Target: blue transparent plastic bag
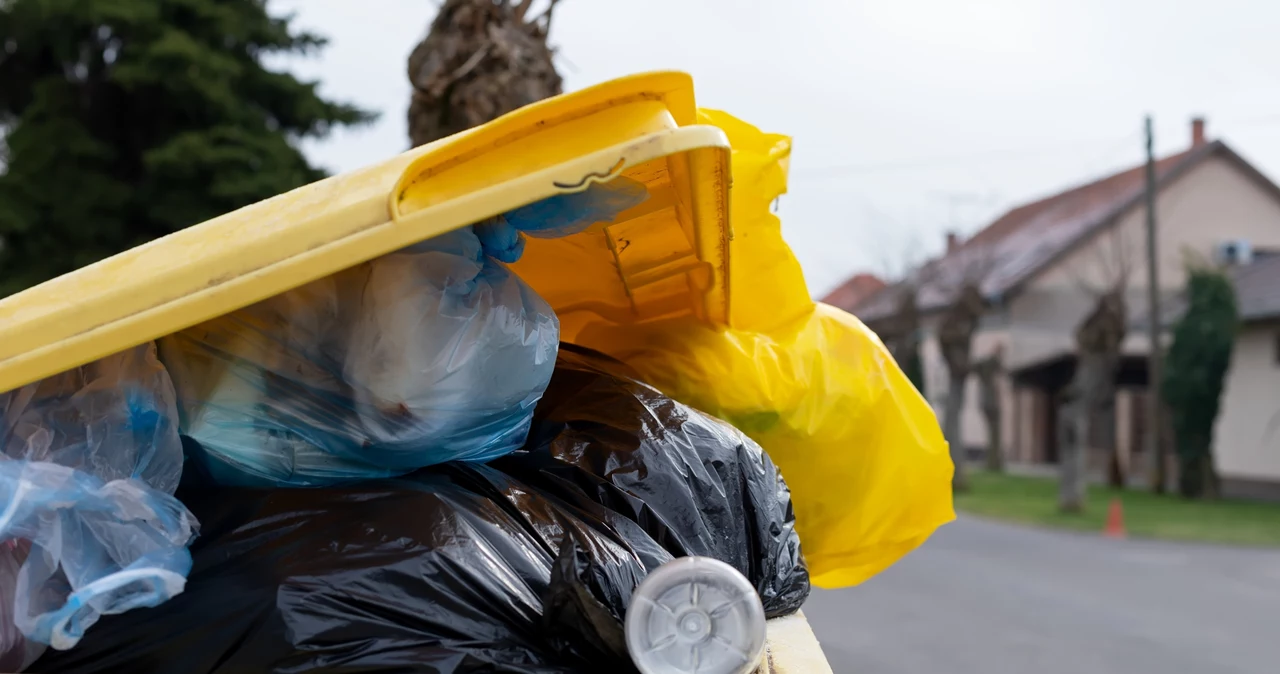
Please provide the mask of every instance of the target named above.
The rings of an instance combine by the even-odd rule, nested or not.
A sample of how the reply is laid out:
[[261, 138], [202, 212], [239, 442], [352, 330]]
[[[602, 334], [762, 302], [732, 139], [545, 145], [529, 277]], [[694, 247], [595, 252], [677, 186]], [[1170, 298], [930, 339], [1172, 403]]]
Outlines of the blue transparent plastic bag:
[[160, 340], [161, 356], [170, 369], [179, 394], [182, 433], [194, 441], [189, 451], [207, 477], [220, 484], [240, 486], [320, 486], [408, 473], [419, 468], [452, 460], [487, 461], [519, 448], [527, 437], [534, 406], [549, 382], [559, 343], [559, 322], [548, 304], [502, 264], [520, 258], [523, 231], [536, 236], [563, 236], [609, 220], [648, 197], [643, 184], [621, 178], [574, 194], [559, 195], [411, 246]]
[[475, 230], [487, 254], [502, 262], [515, 263], [521, 256], [525, 247], [521, 233], [538, 238], [556, 238], [578, 233], [597, 222], [610, 222], [623, 212], [644, 202], [648, 197], [647, 189], [642, 183], [623, 177], [616, 177], [605, 183], [592, 183], [583, 191], [559, 194], [513, 210], [475, 225]]
[[215, 483], [242, 486], [317, 486], [407, 473], [422, 467], [453, 460], [486, 461], [519, 448], [527, 434], [534, 406], [548, 383], [558, 347], [559, 323], [547, 303], [503, 266], [485, 256], [473, 230], [464, 228], [385, 256], [161, 340], [162, 356], [172, 371], [181, 402], [182, 432], [196, 442], [193, 456]]
[[61, 649], [71, 648], [100, 616], [158, 604], [181, 592], [192, 561], [186, 547], [197, 532], [195, 518], [171, 495], [181, 479], [183, 460], [173, 386], [150, 343], [0, 395], [0, 545], [30, 544], [10, 600], [14, 624], [26, 639]]

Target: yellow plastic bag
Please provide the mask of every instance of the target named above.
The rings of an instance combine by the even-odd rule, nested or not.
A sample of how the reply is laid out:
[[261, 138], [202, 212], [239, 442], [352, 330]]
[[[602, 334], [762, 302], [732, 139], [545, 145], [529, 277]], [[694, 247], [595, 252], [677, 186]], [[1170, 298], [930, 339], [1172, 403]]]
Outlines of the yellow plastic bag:
[[718, 329], [688, 317], [616, 327], [596, 325], [579, 334], [574, 341], [613, 355], [636, 369], [648, 382], [677, 399], [733, 423], [762, 445], [780, 468], [791, 488], [801, 540], [814, 584], [827, 588], [855, 585], [881, 571], [922, 543], [938, 527], [954, 518], [950, 486], [952, 464], [933, 411], [905, 377], [878, 338], [850, 314], [810, 300], [798, 262], [781, 237], [778, 218], [770, 213], [769, 204], [785, 190], [790, 139], [765, 133], [722, 112], [699, 111], [700, 123], [717, 125], [727, 133], [733, 149], [730, 327]]

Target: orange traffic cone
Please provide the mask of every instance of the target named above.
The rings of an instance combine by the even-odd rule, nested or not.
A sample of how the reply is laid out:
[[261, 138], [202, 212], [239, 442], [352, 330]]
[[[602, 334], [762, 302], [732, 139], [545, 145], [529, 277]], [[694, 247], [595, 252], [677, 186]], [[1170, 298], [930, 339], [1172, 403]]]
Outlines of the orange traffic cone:
[[1103, 532], [1105, 537], [1117, 539], [1122, 539], [1126, 537], [1122, 504], [1119, 498], [1115, 498], [1110, 502], [1106, 524]]

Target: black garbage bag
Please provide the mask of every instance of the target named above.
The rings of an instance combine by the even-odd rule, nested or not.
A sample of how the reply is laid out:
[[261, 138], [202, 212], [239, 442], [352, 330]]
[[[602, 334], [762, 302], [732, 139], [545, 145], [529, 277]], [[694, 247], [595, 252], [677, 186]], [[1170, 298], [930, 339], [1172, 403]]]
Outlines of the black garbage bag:
[[399, 478], [314, 490], [207, 489], [193, 472], [178, 494], [204, 526], [192, 549], [194, 564], [185, 593], [158, 607], [105, 618], [72, 651], [47, 653], [29, 671], [76, 674], [137, 673], [280, 674], [298, 672], [365, 673], [509, 673], [632, 672], [622, 626], [631, 594], [648, 573], [675, 556], [702, 555], [721, 559], [742, 571], [759, 590], [770, 617], [798, 609], [809, 589], [785, 484], [760, 448], [736, 430], [673, 401], [633, 379], [620, 364], [568, 346], [564, 348], [527, 448], [490, 466], [447, 464]]
[[534, 423], [526, 449], [499, 459], [491, 465], [579, 508], [595, 503], [630, 518], [675, 557], [695, 555], [720, 559], [743, 573], [757, 589], [769, 618], [798, 611], [811, 589], [795, 528], [790, 492], [773, 463], [757, 444], [734, 427], [675, 401], [639, 381], [624, 364], [586, 348], [563, 344], [550, 383], [534, 414]]
[[235, 674], [302, 672], [558, 673], [603, 671], [634, 672], [622, 640], [622, 621], [630, 595], [647, 572], [671, 557], [630, 520], [600, 508], [578, 509], [548, 497], [489, 467], [450, 465], [399, 478], [317, 490], [268, 490], [227, 489], [180, 493], [203, 524], [203, 533], [192, 548], [194, 564], [185, 593], [158, 607], [107, 617], [72, 651], [49, 653], [29, 670], [33, 672]]

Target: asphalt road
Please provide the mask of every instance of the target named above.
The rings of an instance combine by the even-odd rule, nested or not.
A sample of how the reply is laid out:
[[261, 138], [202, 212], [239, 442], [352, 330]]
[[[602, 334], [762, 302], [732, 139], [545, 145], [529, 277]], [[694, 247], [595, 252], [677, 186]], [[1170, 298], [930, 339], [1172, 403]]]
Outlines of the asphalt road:
[[836, 591], [815, 590], [804, 610], [836, 674], [1280, 674], [1280, 552], [1141, 541], [1114, 541], [1095, 536], [1043, 531], [964, 518], [943, 528], [918, 551], [861, 587]]

